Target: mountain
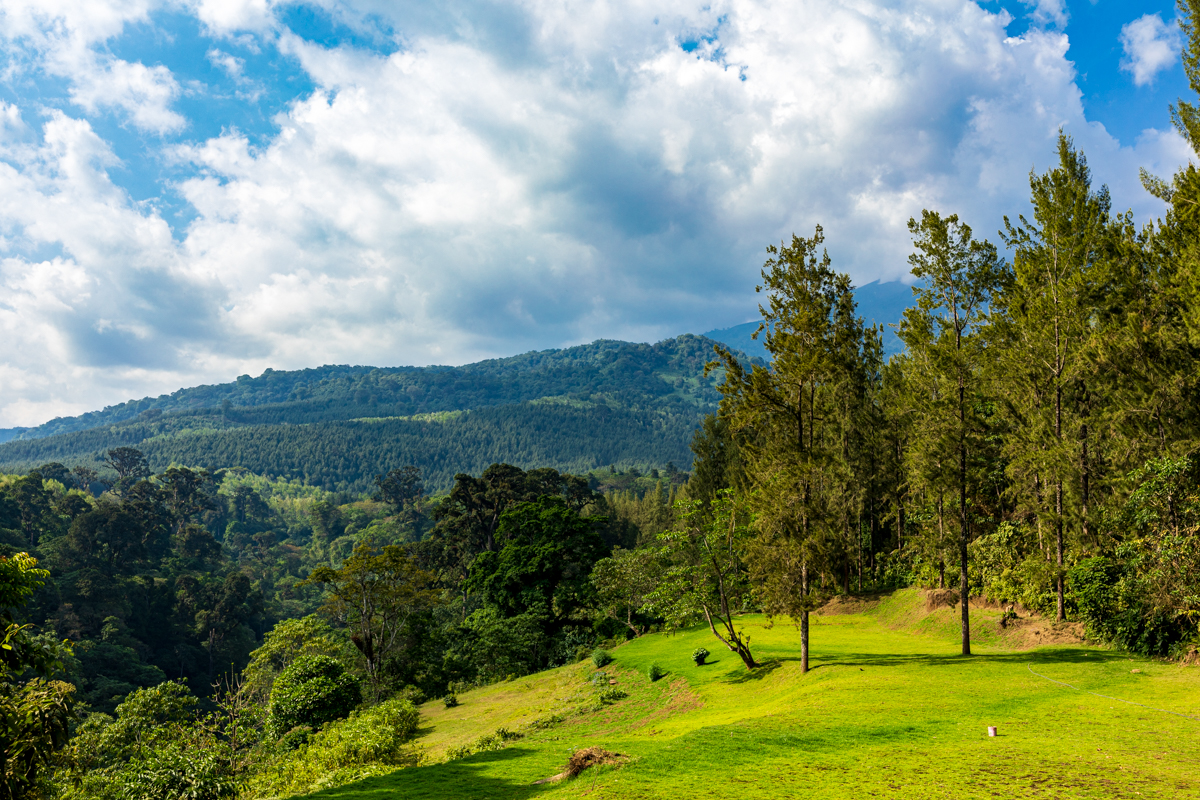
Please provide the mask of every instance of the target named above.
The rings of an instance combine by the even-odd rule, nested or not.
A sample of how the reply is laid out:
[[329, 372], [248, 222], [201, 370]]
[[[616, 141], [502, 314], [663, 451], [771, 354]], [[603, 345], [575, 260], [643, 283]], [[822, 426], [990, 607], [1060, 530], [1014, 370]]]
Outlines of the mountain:
[[240, 466], [257, 473], [299, 480], [331, 490], [366, 491], [376, 475], [407, 463], [423, 467], [430, 489], [448, 488], [457, 472], [478, 472], [494, 461], [508, 461], [524, 468], [546, 466], [579, 472], [607, 465], [649, 467], [690, 464], [689, 441], [701, 418], [716, 408], [720, 373], [704, 377], [704, 364], [713, 358], [713, 340], [688, 334], [652, 345], [603, 340], [572, 348], [534, 352], [457, 367], [404, 367], [332, 366], [292, 371], [267, 370], [255, 379], [245, 374], [232, 383], [194, 387], [24, 429], [0, 446], [0, 472], [23, 472], [50, 461], [99, 466], [107, 449], [130, 445], [143, 451], [156, 471], [173, 463], [214, 468]]
[[[867, 325], [878, 324], [883, 326], [882, 337], [885, 357], [897, 354], [903, 350], [903, 345], [897, 336], [893, 326], [899, 321], [905, 310], [914, 304], [911, 285], [898, 281], [883, 283], [876, 281], [855, 289], [855, 298], [858, 303], [858, 312]], [[702, 336], [718, 341], [753, 357], [770, 359], [762, 341], [751, 338], [761, 322], [757, 320], [728, 328], [709, 331]]]

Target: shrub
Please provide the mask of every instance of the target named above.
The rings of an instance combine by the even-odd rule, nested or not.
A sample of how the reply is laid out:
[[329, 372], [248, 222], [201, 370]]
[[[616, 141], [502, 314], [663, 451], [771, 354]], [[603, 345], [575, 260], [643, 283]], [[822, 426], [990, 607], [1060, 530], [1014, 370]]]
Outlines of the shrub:
[[446, 708], [452, 708], [458, 706], [459, 702], [455, 693], [451, 693], [444, 696], [443, 701]]
[[597, 697], [601, 705], [609, 705], [619, 701], [627, 697], [627, 693], [616, 687], [610, 687], [601, 691]]
[[372, 708], [354, 712], [346, 719], [329, 723], [324, 729], [311, 735], [308, 742], [293, 752], [283, 754], [273, 763], [251, 778], [240, 798], [285, 797], [343, 785], [370, 776], [394, 771], [397, 766], [413, 764], [417, 759], [416, 754], [404, 745], [416, 731], [419, 714], [411, 702], [397, 697]]
[[394, 695], [408, 701], [417, 707], [426, 701], [426, 696], [422, 689], [413, 685], [407, 685]]
[[591, 658], [592, 662], [597, 669], [601, 668], [612, 662], [613, 658], [609, 652], [601, 648], [596, 648], [591, 654]]
[[502, 727], [490, 734], [485, 734], [471, 743], [454, 747], [447, 750], [445, 757], [445, 761], [452, 761], [461, 759], [477, 753], [501, 750], [508, 742], [523, 738], [523, 734]]
[[297, 657], [276, 680], [272, 689], [268, 711], [268, 728], [277, 739], [297, 727], [306, 726], [316, 730], [333, 721], [347, 717], [361, 702], [361, 690], [358, 678], [347, 674], [342, 664], [331, 657], [319, 655]]
[[228, 768], [229, 754], [227, 744], [211, 741], [192, 742], [180, 740], [147, 752], [145, 758], [132, 760], [113, 776], [108, 789], [121, 798], [187, 798], [191, 800], [223, 800], [236, 797], [236, 783]]
[[666, 673], [658, 664], [652, 664], [648, 670], [649, 681], [654, 682], [662, 678]]
[[694, 650], [692, 654], [692, 659], [697, 666], [704, 665], [707, 657], [709, 656], [709, 651], [703, 647], [699, 647]]

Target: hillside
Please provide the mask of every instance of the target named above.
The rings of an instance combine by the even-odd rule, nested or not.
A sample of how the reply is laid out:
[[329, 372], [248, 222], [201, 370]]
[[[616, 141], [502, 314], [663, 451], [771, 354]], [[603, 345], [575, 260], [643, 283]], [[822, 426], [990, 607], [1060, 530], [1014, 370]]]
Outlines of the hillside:
[[[806, 676], [798, 672], [798, 633], [788, 624], [767, 625], [761, 617], [744, 618], [762, 667], [750, 674], [701, 627], [678, 635], [652, 634], [617, 647], [601, 681], [589, 661], [458, 695], [462, 704], [450, 710], [433, 701], [422, 706], [419, 743], [429, 764], [318, 793], [313, 798], [472, 798], [571, 797], [674, 798], [704, 795], [767, 798], [816, 795], [831, 798], [1151, 797], [1194, 796], [1200, 788], [1193, 766], [1200, 753], [1200, 673], [1085, 645], [1062, 645], [1022, 650], [997, 633], [998, 611], [977, 610], [973, 616], [982, 644], [973, 658], [957, 656], [953, 609], [924, 613], [916, 590], [903, 590], [854, 614], [826, 614], [812, 619], [814, 667]], [[625, 756], [622, 765], [594, 769], [571, 781], [533, 785], [560, 772], [572, 751], [595, 746]], [[699, 645], [713, 651], [710, 665], [693, 666], [689, 654]], [[645, 671], [654, 662], [668, 670], [665, 679], [650, 684]], [[452, 748], [482, 749], [474, 755], [446, 760]], [[599, 693], [613, 688], [628, 696], [605, 704]], [[1000, 729], [996, 739], [986, 736], [990, 724]]]
[[97, 466], [109, 448], [131, 445], [145, 451], [153, 470], [175, 463], [209, 467], [241, 466], [260, 474], [299, 479], [330, 490], [363, 491], [376, 475], [405, 463], [423, 467], [430, 489], [448, 488], [456, 472], [478, 472], [495, 461], [579, 471], [610, 465], [646, 467], [689, 464], [688, 442], [701, 417], [715, 408], [720, 375], [703, 376], [704, 364], [712, 358], [713, 339], [686, 335], [652, 345], [609, 341], [482, 362], [461, 367], [387, 368], [332, 366], [287, 372], [268, 370], [255, 379], [245, 375], [232, 383], [183, 389], [169, 395], [132, 401], [73, 418], [61, 418], [21, 432], [0, 446], [0, 472], [23, 472], [50, 461]]

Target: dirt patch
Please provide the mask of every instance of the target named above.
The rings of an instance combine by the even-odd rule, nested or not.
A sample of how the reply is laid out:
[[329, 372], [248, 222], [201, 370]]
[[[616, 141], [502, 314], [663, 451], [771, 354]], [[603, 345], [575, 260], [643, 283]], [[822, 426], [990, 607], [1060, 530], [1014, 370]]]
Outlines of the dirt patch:
[[881, 595], [873, 595], [853, 596], [839, 595], [832, 598], [813, 613], [820, 616], [833, 615], [843, 615], [865, 613], [880, 605]]
[[1017, 618], [1008, 622], [1002, 637], [1006, 645], [1019, 649], [1029, 649], [1041, 646], [1063, 644], [1081, 644], [1085, 642], [1084, 625], [1079, 622], [1057, 622], [1034, 616]]
[[930, 612], [942, 607], [953, 608], [957, 606], [959, 602], [959, 591], [952, 589], [935, 589], [931, 590], [921, 590], [921, 594], [924, 602], [925, 611]]
[[605, 765], [621, 765], [628, 761], [628, 757], [618, 753], [611, 752], [599, 747], [590, 747], [573, 752], [569, 759], [565, 769], [558, 774], [548, 778], [536, 781], [534, 785], [553, 783], [577, 777], [588, 768]]

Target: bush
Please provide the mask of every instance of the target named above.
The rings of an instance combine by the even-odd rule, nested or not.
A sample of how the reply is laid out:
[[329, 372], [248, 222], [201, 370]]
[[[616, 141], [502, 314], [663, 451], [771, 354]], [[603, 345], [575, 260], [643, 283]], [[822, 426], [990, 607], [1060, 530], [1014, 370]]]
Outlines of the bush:
[[601, 691], [598, 696], [598, 700], [601, 705], [609, 705], [626, 698], [629, 694], [616, 687], [610, 687]]
[[416, 731], [419, 715], [412, 703], [401, 698], [393, 698], [373, 708], [352, 712], [347, 719], [329, 723], [324, 729], [311, 735], [308, 742], [293, 752], [283, 754], [261, 772], [251, 778], [245, 790], [239, 796], [247, 798], [285, 797], [343, 785], [370, 776], [394, 771], [396, 767], [416, 763], [416, 754], [404, 745]]
[[414, 706], [418, 706], [425, 702], [426, 696], [422, 689], [413, 685], [407, 685], [393, 696], [411, 702]]
[[268, 712], [268, 728], [275, 737], [280, 737], [297, 727], [306, 726], [316, 730], [333, 721], [347, 717], [362, 700], [359, 679], [347, 674], [342, 664], [331, 657], [319, 655], [297, 657], [276, 680], [272, 688]]
[[523, 734], [500, 727], [493, 733], [483, 735], [471, 743], [454, 747], [447, 750], [445, 756], [445, 761], [452, 761], [461, 759], [477, 753], [501, 750], [508, 742], [523, 738]]
[[614, 659], [608, 651], [601, 648], [596, 648], [591, 654], [591, 658], [592, 662], [597, 669], [602, 668], [613, 661]]
[[703, 647], [699, 647], [694, 650], [692, 654], [692, 659], [697, 666], [704, 665], [706, 659], [709, 655], [709, 651]]
[[652, 664], [648, 670], [648, 677], [651, 682], [655, 682], [665, 676], [666, 672], [657, 664]]
[[228, 768], [229, 757], [227, 744], [212, 741], [192, 742], [185, 741], [173, 741], [167, 746], [148, 751], [144, 759], [130, 761], [113, 778], [109, 788], [119, 797], [140, 800], [157, 800], [161, 798], [187, 798], [191, 800], [223, 800], [236, 797], [236, 783]]
[[443, 701], [446, 708], [452, 708], [458, 706], [459, 702], [455, 693], [451, 693], [444, 696]]

